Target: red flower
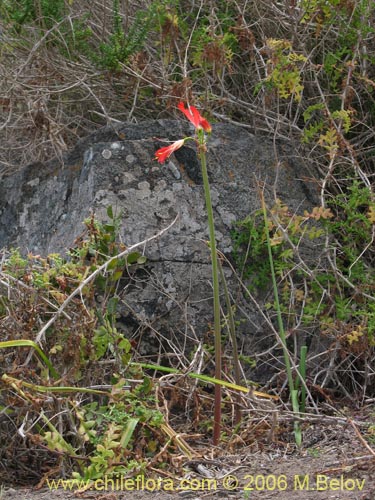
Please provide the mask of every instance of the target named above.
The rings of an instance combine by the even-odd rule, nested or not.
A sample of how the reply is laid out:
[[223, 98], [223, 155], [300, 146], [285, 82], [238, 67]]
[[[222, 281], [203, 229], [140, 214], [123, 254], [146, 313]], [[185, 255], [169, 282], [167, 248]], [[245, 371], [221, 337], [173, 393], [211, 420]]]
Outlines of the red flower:
[[190, 122], [194, 125], [196, 129], [203, 129], [207, 133], [211, 133], [212, 128], [208, 121], [200, 115], [199, 111], [193, 106], [189, 106], [186, 109], [184, 103], [180, 102], [178, 105], [178, 109], [183, 112]]
[[185, 139], [181, 139], [168, 146], [158, 149], [155, 154], [155, 158], [158, 162], [162, 164], [163, 163], [169, 158], [172, 153], [180, 148], [184, 145]]

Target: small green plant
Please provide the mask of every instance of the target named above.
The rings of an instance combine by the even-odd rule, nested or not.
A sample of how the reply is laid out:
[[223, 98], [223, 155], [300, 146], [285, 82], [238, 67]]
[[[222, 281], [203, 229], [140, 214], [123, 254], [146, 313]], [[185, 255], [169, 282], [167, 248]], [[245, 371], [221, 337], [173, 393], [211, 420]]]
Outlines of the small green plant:
[[319, 448], [308, 448], [307, 451], [308, 455], [309, 455], [314, 458], [319, 458], [321, 454], [321, 452]]
[[124, 390], [125, 380], [120, 379], [112, 385], [112, 396], [108, 404], [101, 406], [94, 402], [80, 408], [76, 405], [75, 410], [80, 423], [78, 431], [81, 438], [88, 446], [92, 446], [94, 452], [90, 458], [89, 464], [86, 464], [82, 472], [73, 474], [74, 478], [89, 480], [94, 480], [105, 476], [114, 477], [136, 470], [137, 474], [143, 473], [146, 463], [129, 457], [129, 452], [136, 444], [140, 453], [139, 440], [143, 438], [143, 454], [145, 458], [152, 456], [159, 446], [158, 441], [153, 437], [152, 429], [158, 430], [164, 422], [164, 416], [154, 408], [155, 402], [150, 392], [152, 385], [149, 381], [139, 385], [137, 389], [131, 392]]
[[98, 62], [104, 68], [115, 71], [120, 69], [122, 64], [127, 63], [130, 57], [137, 52], [141, 51], [148, 35], [151, 25], [154, 20], [157, 13], [157, 3], [153, 2], [148, 9], [137, 11], [133, 22], [126, 33], [124, 30], [122, 19], [119, 13], [119, 0], [113, 0], [113, 32], [109, 39], [109, 41], [100, 45], [101, 57]]
[[115, 326], [115, 322], [118, 299], [117, 297], [111, 297], [108, 301], [104, 317], [99, 310], [98, 315], [101, 323], [99, 327], [94, 330], [94, 335], [92, 340], [94, 348], [92, 359], [99, 360], [109, 354], [117, 359], [117, 366], [124, 370], [126, 369], [131, 357], [131, 346], [130, 342], [123, 334], [119, 332]]

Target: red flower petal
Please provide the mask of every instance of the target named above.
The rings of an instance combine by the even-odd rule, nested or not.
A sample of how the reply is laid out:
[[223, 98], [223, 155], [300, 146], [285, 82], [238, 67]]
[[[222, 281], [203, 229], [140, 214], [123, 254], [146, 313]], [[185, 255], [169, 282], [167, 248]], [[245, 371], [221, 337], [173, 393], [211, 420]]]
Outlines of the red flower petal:
[[203, 129], [205, 132], [210, 133], [212, 129], [208, 121], [200, 115], [199, 111], [193, 106], [188, 106], [187, 109], [182, 101], [178, 105], [178, 109], [183, 112], [190, 122], [194, 125], [196, 129]]
[[168, 146], [160, 148], [160, 149], [156, 151], [155, 156], [155, 160], [156, 158], [158, 162], [162, 164], [163, 163], [169, 158], [172, 153], [180, 148], [184, 145], [185, 139], [181, 139]]
[[200, 121], [200, 125], [206, 133], [211, 133], [212, 129], [211, 125], [210, 124], [207, 120], [202, 117], [201, 117]]

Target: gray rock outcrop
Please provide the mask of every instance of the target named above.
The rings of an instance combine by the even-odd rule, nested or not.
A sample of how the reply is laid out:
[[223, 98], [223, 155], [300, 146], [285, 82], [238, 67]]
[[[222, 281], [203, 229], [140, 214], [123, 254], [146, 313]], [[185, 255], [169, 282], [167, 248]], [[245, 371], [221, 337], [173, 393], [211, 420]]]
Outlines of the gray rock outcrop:
[[[138, 124], [126, 124], [105, 128], [78, 143], [76, 148], [65, 157], [63, 166], [57, 159], [45, 164], [34, 164], [0, 180], [0, 247], [15, 247], [35, 253], [63, 252], [83, 230], [82, 221], [94, 210], [97, 218], [105, 219], [107, 206], [123, 214], [122, 239], [129, 246], [163, 229], [179, 214], [178, 222], [161, 238], [153, 242], [143, 250], [149, 262], [127, 285], [119, 311], [119, 321], [129, 336], [148, 331], [147, 345], [162, 338], [172, 351], [181, 348], [192, 338], [204, 339], [212, 321], [210, 253], [207, 246], [208, 232], [200, 167], [193, 143], [188, 143], [163, 166], [153, 160], [155, 151], [166, 143], [192, 134], [189, 123], [163, 120]], [[313, 174], [296, 156], [289, 144], [274, 144], [271, 140], [254, 136], [242, 128], [232, 125], [216, 124], [209, 140], [208, 164], [216, 223], [218, 248], [229, 256], [232, 246], [230, 231], [233, 223], [259, 208], [258, 184], [266, 183], [270, 199], [275, 195], [286, 202], [291, 210], [299, 211], [318, 204], [315, 184], [304, 179], [313, 179]], [[262, 331], [262, 321], [258, 313], [249, 306], [250, 327], [254, 335]], [[226, 271], [232, 287], [236, 287], [228, 267]]]

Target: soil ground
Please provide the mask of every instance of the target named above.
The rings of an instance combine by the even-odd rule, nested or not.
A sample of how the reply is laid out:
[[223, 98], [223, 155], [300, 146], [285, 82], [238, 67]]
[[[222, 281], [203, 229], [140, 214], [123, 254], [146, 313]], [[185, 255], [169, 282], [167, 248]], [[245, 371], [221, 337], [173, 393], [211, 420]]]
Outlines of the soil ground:
[[375, 454], [359, 435], [357, 429], [350, 425], [321, 425], [313, 425], [305, 433], [303, 450], [299, 452], [290, 448], [284, 443], [274, 443], [262, 449], [247, 451], [242, 449], [241, 454], [225, 455], [214, 459], [206, 457], [194, 459], [184, 464], [185, 476], [178, 489], [178, 479], [172, 489], [171, 482], [166, 477], [161, 479], [159, 488], [156, 479], [142, 484], [130, 479], [117, 484], [119, 491], [112, 491], [112, 484], [109, 479], [106, 489], [104, 483], [98, 483], [96, 490], [79, 491], [76, 485], [64, 490], [62, 484], [57, 488], [50, 490], [45, 486], [40, 489], [3, 487], [1, 498], [5, 500], [69, 500], [78, 498], [83, 499], [108, 500], [169, 500], [173, 498], [184, 500], [244, 499], [287, 500], [375, 500]]

